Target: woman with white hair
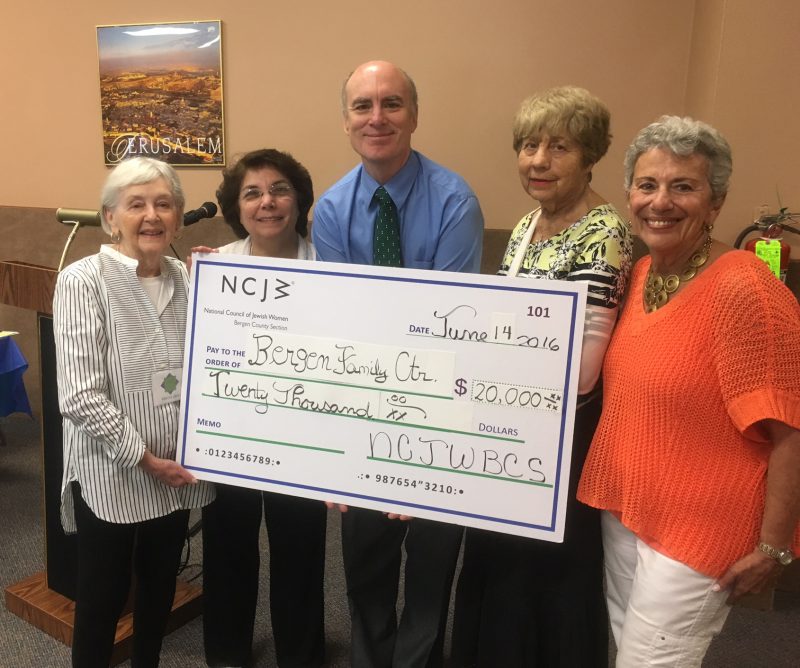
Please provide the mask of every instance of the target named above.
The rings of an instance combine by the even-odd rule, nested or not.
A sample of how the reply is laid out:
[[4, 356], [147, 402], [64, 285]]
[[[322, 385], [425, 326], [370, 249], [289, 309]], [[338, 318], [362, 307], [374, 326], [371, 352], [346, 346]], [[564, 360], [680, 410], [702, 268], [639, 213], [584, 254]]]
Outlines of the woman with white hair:
[[158, 666], [161, 643], [174, 597], [176, 577], [191, 508], [203, 506], [213, 500], [213, 487], [199, 482], [175, 460], [188, 288], [185, 265], [164, 255], [181, 224], [185, 197], [172, 167], [151, 158], [134, 158], [118, 165], [108, 176], [102, 192], [102, 226], [111, 236], [111, 245], [103, 245], [98, 253], [73, 263], [59, 275], [55, 291], [54, 310], [59, 403], [64, 420], [64, 466], [61, 519], [65, 532], [78, 535], [78, 570], [72, 664], [77, 667], [107, 667], [110, 663], [116, 628], [135, 574], [132, 666]]

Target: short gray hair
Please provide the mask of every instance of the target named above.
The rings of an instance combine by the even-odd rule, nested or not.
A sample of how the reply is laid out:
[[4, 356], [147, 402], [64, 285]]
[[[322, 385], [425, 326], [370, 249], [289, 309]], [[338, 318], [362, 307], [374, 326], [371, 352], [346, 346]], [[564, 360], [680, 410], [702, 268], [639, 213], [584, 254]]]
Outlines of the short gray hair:
[[640, 131], [627, 150], [624, 162], [624, 185], [626, 193], [630, 191], [636, 163], [642, 154], [654, 148], [666, 148], [679, 157], [687, 157], [693, 154], [700, 154], [708, 159], [708, 179], [714, 200], [718, 201], [726, 196], [732, 171], [732, 154], [730, 144], [715, 128], [703, 122], [686, 117], [664, 115]]
[[109, 174], [103, 186], [101, 193], [101, 223], [104, 231], [109, 234], [113, 234], [105, 215], [106, 210], [112, 210], [117, 206], [121, 193], [130, 186], [146, 184], [162, 178], [169, 186], [178, 208], [182, 213], [185, 203], [185, 196], [176, 172], [169, 164], [153, 158], [145, 157], [133, 157], [118, 164]]

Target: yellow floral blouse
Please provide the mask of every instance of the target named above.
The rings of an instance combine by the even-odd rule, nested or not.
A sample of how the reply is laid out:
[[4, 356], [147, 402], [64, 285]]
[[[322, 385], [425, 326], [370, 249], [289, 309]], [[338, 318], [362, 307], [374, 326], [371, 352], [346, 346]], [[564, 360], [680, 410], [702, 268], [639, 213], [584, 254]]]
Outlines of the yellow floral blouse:
[[[632, 241], [629, 227], [611, 204], [604, 204], [592, 209], [583, 217], [561, 232], [547, 239], [529, 244], [519, 271], [519, 275], [537, 278], [584, 281], [589, 283], [587, 304], [609, 308], [617, 307], [621, 302], [632, 261]], [[498, 274], [506, 275], [537, 209], [524, 217], [516, 226], [512, 233]]]

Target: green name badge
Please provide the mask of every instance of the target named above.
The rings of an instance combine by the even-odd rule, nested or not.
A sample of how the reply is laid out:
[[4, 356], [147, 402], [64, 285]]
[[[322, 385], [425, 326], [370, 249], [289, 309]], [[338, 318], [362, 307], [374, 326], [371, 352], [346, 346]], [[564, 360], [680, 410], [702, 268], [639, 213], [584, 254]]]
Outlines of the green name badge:
[[761, 239], [755, 242], [755, 254], [768, 265], [771, 272], [778, 278], [780, 278], [781, 252], [781, 246], [780, 241], [774, 240]]

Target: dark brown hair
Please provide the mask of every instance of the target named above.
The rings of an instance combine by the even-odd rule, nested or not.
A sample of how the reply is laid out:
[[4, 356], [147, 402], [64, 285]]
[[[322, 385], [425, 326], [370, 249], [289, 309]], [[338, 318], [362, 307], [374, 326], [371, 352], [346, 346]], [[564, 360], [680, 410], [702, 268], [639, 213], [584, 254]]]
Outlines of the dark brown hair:
[[240, 221], [239, 198], [242, 182], [247, 170], [257, 170], [267, 167], [272, 168], [281, 173], [291, 184], [297, 194], [299, 215], [294, 228], [302, 237], [306, 237], [308, 232], [308, 214], [314, 201], [313, 184], [308, 170], [288, 153], [271, 148], [252, 151], [243, 155], [232, 165], [222, 172], [223, 180], [216, 192], [216, 196], [224, 218], [239, 238], [246, 238], [247, 232]]

